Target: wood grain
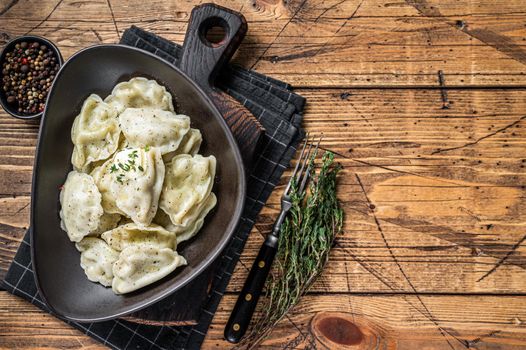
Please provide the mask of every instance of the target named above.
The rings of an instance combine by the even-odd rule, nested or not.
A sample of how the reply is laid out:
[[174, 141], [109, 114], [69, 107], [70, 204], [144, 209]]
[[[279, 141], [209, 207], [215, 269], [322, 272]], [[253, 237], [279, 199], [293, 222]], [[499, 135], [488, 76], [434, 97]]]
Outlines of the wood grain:
[[[320, 318], [329, 316], [328, 313], [343, 312], [360, 331], [369, 335], [351, 349], [522, 349], [526, 344], [526, 340], [523, 333], [524, 306], [521, 300], [513, 297], [473, 296], [444, 296], [386, 295], [377, 296], [365, 295], [311, 295], [304, 298], [300, 303], [277, 327], [270, 338], [262, 343], [261, 349], [277, 348], [281, 349], [290, 348], [305, 349], [314, 347], [318, 349], [341, 349], [341, 346], [325, 342], [311, 330], [315, 315]], [[228, 307], [224, 310], [223, 305], [229, 305], [235, 301], [231, 296], [226, 296], [215, 317], [207, 338], [209, 348], [225, 348], [229, 346], [222, 338], [222, 326], [228, 316]], [[374, 342], [366, 342], [372, 338]], [[487, 321], [492, 320], [493, 324]]]
[[219, 111], [223, 116], [229, 127], [234, 133], [236, 138], [237, 143], [242, 151], [243, 162], [246, 169], [250, 169], [254, 160], [253, 157], [260, 141], [265, 132], [264, 128], [261, 124], [243, 105], [226, 93], [218, 90], [213, 90], [208, 93], [212, 100]]
[[[526, 86], [526, 57], [524, 16], [526, 12], [522, 1], [498, 1], [412, 0], [392, 2], [377, 0], [351, 0], [287, 1], [243, 0], [229, 1], [213, 1], [241, 12], [250, 24], [248, 35], [236, 58], [238, 63], [287, 81], [296, 86], [438, 86], [437, 72], [442, 69], [448, 86]], [[2, 15], [2, 30], [12, 35], [29, 32], [44, 35], [57, 42], [66, 58], [79, 48], [102, 42], [117, 42], [121, 32], [133, 23], [178, 42], [182, 42], [190, 12], [196, 2], [167, 1], [111, 0], [111, 11], [106, 0], [89, 1], [50, 0], [33, 3], [29, 6], [22, 1]]]
[[[219, 71], [229, 62], [241, 43], [247, 30], [247, 24], [243, 16], [227, 8], [209, 4], [203, 4], [194, 8], [189, 19], [181, 55], [177, 63], [178, 67], [190, 77], [211, 99], [223, 116], [233, 134], [242, 153], [244, 163], [248, 168], [253, 159], [255, 147], [264, 133], [264, 129], [257, 119], [238, 101], [214, 87], [214, 81]], [[220, 18], [226, 27], [222, 45], [215, 47], [205, 44], [202, 39], [202, 31], [212, 28], [214, 21], [219, 21]]]
[[[261, 349], [284, 348], [304, 349], [315, 344], [317, 349], [327, 349], [344, 348], [329, 341], [313, 329], [313, 323], [332, 316], [344, 317], [364, 335], [352, 349], [486, 349], [523, 349], [526, 344], [524, 325], [526, 314], [522, 300], [514, 297], [436, 295], [432, 296], [396, 295], [355, 295], [337, 294], [333, 295], [313, 295], [306, 297], [278, 326], [271, 337], [262, 344]], [[27, 302], [4, 292], [0, 292], [0, 318], [3, 324], [0, 329], [1, 349], [27, 349], [39, 344], [54, 348], [68, 348], [99, 349], [105, 348], [73, 328], [41, 311]], [[208, 333], [204, 349], [222, 349], [231, 347], [222, 337], [224, 325], [229, 315], [230, 307], [235, 301], [235, 295], [225, 295]], [[420, 306], [419, 297], [426, 307]]]
[[[293, 84], [308, 101], [304, 127], [315, 134], [324, 134], [323, 148], [333, 150], [345, 168], [340, 179], [340, 199], [345, 210], [345, 227], [333, 250], [328, 266], [309, 294], [267, 339], [261, 348], [343, 348], [341, 339], [324, 331], [323, 322], [335, 317], [335, 327], [342, 327], [343, 334], [358, 334], [346, 321], [357, 327], [363, 337], [353, 348], [410, 349], [520, 349], [526, 347], [526, 278], [525, 217], [526, 155], [526, 27], [524, 23], [526, 7], [523, 1], [353, 0], [290, 0], [216, 1], [243, 13], [249, 24], [249, 32], [234, 61]], [[1, 31], [13, 35], [28, 32], [44, 35], [57, 42], [66, 58], [82, 47], [101, 42], [116, 42], [124, 29], [134, 24], [181, 43], [190, 11], [197, 1], [48, 0], [30, 3], [22, 0], [9, 7], [11, 2], [0, 4]], [[31, 175], [38, 123], [17, 121], [0, 111], [0, 277], [5, 271], [28, 224]], [[0, 348], [50, 347], [55, 348], [101, 348], [94, 341], [15, 297], [0, 291]], [[238, 293], [265, 234], [278, 213], [280, 192], [288, 178], [288, 172], [261, 212], [202, 348], [217, 349], [230, 346], [222, 338], [223, 329]]]
[[[338, 152], [337, 159], [346, 167], [341, 182], [341, 199], [346, 211], [345, 230], [333, 252], [332, 261], [314, 290], [339, 292], [349, 290], [364, 292], [393, 291], [366, 270], [372, 265], [388, 276], [397, 275], [398, 267], [386, 248], [355, 174], [360, 177], [387, 239], [418, 292], [471, 293], [525, 293], [521, 279], [508, 278], [511, 272], [522, 274], [526, 264], [524, 248], [520, 247], [489, 278], [476, 282], [488, 271], [521, 239], [525, 228], [520, 216], [525, 215], [524, 198], [525, 120], [492, 136], [486, 137], [522, 118], [526, 105], [526, 90], [448, 90], [451, 109], [441, 109], [440, 91], [414, 89], [336, 90], [332, 89], [297, 91], [309, 100], [305, 115], [305, 125], [309, 131], [324, 133], [323, 147]], [[2, 272], [7, 268], [28, 223], [32, 147], [0, 145], [0, 160], [1, 184], [6, 193], [0, 215], [4, 229], [0, 233], [7, 244], [0, 252]], [[279, 209], [279, 189], [271, 196], [258, 221], [256, 229], [264, 233], [269, 230]], [[254, 229], [241, 260], [248, 267], [254, 258], [262, 238]], [[17, 130], [26, 124], [4, 116], [0, 121], [6, 140], [16, 140]], [[239, 264], [229, 287], [229, 291], [239, 291], [247, 271]], [[432, 155], [436, 150], [460, 146], [484, 137], [478, 144]], [[408, 292], [412, 288], [397, 276], [397, 290]], [[36, 139], [36, 128], [26, 131]], [[433, 271], [431, 276], [420, 273], [422, 269]]]

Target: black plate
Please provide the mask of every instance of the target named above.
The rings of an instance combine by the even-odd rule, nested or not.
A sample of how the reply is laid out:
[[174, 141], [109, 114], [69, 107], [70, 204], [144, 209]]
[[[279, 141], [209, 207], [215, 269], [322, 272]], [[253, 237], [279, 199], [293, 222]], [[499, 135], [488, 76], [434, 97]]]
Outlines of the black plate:
[[[33, 178], [31, 213], [31, 241], [33, 266], [40, 295], [54, 312], [65, 318], [82, 322], [106, 320], [130, 313], [154, 303], [185, 285], [214, 261], [231, 236], [239, 220], [244, 203], [245, 187], [245, 178], [240, 152], [231, 133], [219, 112], [200, 87], [178, 69], [157, 57], [138, 49], [117, 45], [103, 45], [92, 47], [79, 52], [69, 59], [58, 74], [48, 98], [40, 131]], [[136, 75], [156, 80], [173, 94], [178, 112], [189, 115], [192, 121], [192, 126], [201, 130], [204, 141], [200, 153], [204, 155], [213, 154], [217, 159], [217, 180], [214, 188], [218, 201], [215, 211], [208, 216], [203, 228], [189, 244], [181, 245], [177, 250], [188, 260], [188, 265], [180, 268], [159, 282], [127, 295], [115, 295], [111, 289], [89, 281], [80, 266], [80, 254], [60, 226], [59, 209], [59, 188], [72, 168], [70, 160], [73, 148], [70, 135], [71, 126], [84, 100], [93, 92], [105, 98], [117, 83], [128, 80]]]

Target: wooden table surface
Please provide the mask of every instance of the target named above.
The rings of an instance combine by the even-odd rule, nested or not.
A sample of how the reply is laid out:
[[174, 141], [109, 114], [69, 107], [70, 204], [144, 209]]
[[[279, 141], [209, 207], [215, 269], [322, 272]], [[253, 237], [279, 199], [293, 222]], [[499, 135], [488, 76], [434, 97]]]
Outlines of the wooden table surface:
[[[261, 348], [344, 348], [334, 345], [339, 333], [322, 334], [315, 330], [322, 320], [332, 316], [356, 325], [342, 322], [343, 336], [358, 337], [353, 349], [524, 349], [526, 345], [526, 190], [526, 3], [522, 0], [388, 0], [246, 0], [217, 2], [244, 13], [249, 25], [248, 34], [234, 61], [295, 85], [297, 92], [307, 98], [304, 127], [315, 134], [324, 133], [323, 148], [333, 150], [345, 168], [340, 179], [340, 198], [346, 214], [343, 234], [339, 236], [325, 272], [298, 306], [278, 326]], [[189, 13], [199, 1], [88, 0], [0, 0], [0, 38], [29, 33], [46, 36], [58, 44], [65, 58], [91, 44], [117, 42], [121, 33], [133, 23], [179, 43], [183, 40]], [[0, 278], [4, 274], [28, 225], [31, 175], [39, 122], [18, 121], [1, 111], [0, 122]], [[0, 348], [54, 347], [59, 348], [102, 348], [97, 342], [16, 297], [0, 291]], [[256, 252], [279, 210], [280, 185], [261, 213], [203, 345], [207, 349], [228, 347], [221, 333]]]

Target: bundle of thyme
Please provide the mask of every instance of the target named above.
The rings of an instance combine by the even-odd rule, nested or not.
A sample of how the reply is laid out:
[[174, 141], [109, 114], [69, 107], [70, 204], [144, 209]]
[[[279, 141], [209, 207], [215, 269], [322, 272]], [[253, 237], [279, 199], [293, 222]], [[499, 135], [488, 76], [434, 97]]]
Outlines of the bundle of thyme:
[[334, 164], [334, 154], [328, 151], [323, 154], [321, 167], [317, 175], [315, 171], [315, 157], [311, 158], [309, 168], [311, 179], [308, 192], [298, 193], [298, 183], [293, 182], [291, 191], [292, 207], [289, 215], [283, 225], [279, 237], [278, 253], [274, 262], [272, 273], [267, 282], [265, 298], [259, 309], [259, 316], [253, 324], [250, 331], [239, 346], [243, 348], [252, 348], [258, 345], [270, 332], [273, 328], [287, 313], [290, 309], [296, 305], [322, 271], [328, 259], [330, 250], [333, 244], [335, 236], [341, 231], [343, 222], [343, 211], [340, 207], [336, 196], [337, 188], [337, 175], [341, 168], [341, 164]]

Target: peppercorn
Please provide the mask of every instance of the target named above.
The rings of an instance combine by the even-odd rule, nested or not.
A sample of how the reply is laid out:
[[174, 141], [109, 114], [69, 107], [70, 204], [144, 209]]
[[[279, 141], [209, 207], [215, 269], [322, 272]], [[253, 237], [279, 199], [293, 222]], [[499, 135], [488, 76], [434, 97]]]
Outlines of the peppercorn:
[[54, 79], [59, 67], [58, 60], [54, 53], [47, 45], [29, 41], [24, 41], [14, 45], [14, 49], [6, 53], [4, 62], [1, 62], [2, 81], [0, 85], [8, 104], [22, 115], [32, 114], [45, 110], [45, 102], [49, 91], [49, 87]]

